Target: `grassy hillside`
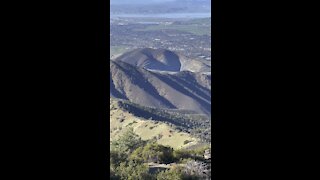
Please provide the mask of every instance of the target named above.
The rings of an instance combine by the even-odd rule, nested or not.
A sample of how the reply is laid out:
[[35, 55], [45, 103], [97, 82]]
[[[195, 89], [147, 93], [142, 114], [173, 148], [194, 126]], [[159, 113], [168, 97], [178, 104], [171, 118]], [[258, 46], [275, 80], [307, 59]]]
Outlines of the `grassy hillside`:
[[[179, 124], [183, 116], [178, 117], [171, 114], [169, 112], [165, 113], [165, 110], [159, 110], [158, 113], [152, 112], [152, 107], [151, 109], [133, 104], [125, 101], [119, 101], [114, 99], [110, 99], [110, 141], [113, 141], [129, 128], [132, 127], [135, 133], [137, 134], [144, 140], [156, 139], [159, 144], [171, 146], [172, 148], [177, 149], [186, 148], [198, 145], [203, 144], [198, 137], [189, 131], [188, 133], [189, 128], [184, 128], [184, 127], [192, 126], [190, 125], [181, 123]], [[144, 112], [140, 114], [139, 110]], [[190, 113], [189, 116], [193, 116]], [[142, 114], [145, 116], [140, 116]]]

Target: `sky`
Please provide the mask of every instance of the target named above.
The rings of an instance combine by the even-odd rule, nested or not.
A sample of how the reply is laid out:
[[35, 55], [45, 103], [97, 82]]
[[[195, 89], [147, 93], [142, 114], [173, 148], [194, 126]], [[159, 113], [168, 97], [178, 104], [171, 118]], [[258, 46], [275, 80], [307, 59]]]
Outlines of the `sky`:
[[111, 0], [111, 2], [110, 0], [111, 4], [145, 4], [150, 3], [148, 4], [152, 3], [165, 2], [171, 2], [176, 0]]

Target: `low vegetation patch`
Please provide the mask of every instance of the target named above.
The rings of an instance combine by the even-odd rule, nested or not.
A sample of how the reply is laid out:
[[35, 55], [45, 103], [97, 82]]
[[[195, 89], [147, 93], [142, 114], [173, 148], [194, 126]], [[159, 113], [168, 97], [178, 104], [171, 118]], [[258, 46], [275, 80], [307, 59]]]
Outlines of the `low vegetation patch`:
[[143, 141], [131, 128], [127, 131], [116, 140], [111, 143], [110, 156], [110, 179], [119, 180], [125, 179], [132, 180], [140, 179], [143, 180], [169, 180], [202, 179], [209, 179], [211, 176], [211, 163], [207, 161], [203, 158], [204, 151], [210, 147], [192, 150], [175, 150], [171, 147], [158, 144], [155, 140]]

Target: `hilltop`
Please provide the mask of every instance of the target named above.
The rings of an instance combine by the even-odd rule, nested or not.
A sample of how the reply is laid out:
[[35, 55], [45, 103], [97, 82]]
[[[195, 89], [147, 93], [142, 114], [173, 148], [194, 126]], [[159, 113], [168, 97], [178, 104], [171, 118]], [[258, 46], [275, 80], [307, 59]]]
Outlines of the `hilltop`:
[[211, 112], [211, 74], [196, 73], [185, 71], [170, 74], [166, 73], [154, 72], [122, 62], [110, 60], [110, 96], [116, 98], [128, 100], [137, 104], [149, 107], [186, 110], [194, 111], [194, 113], [203, 114], [210, 116]]
[[119, 61], [127, 63], [138, 67], [143, 68], [150, 70], [163, 71], [177, 72], [181, 71], [202, 72], [210, 72], [211, 70], [210, 65], [198, 60], [188, 58], [178, 53], [169, 50], [163, 49], [142, 48], [136, 49], [125, 53], [115, 59], [114, 61]]

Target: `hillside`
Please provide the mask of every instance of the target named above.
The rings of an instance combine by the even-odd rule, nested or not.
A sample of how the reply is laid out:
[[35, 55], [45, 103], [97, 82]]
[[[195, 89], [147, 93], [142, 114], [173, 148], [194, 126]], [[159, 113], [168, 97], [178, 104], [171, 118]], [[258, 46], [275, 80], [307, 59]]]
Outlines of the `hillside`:
[[140, 48], [142, 49], [138, 49], [128, 52], [124, 53], [124, 54], [116, 58], [115, 61], [119, 61], [127, 63], [138, 67], [143, 68], [150, 70], [165, 71], [177, 72], [181, 71], [202, 72], [211, 72], [210, 65], [198, 60], [191, 59], [184, 56], [175, 52], [164, 49]]
[[[126, 101], [117, 100], [110, 97], [110, 141], [114, 140], [129, 128], [133, 128], [135, 133], [139, 135], [143, 140], [155, 139], [159, 144], [171, 146], [175, 149], [187, 148], [192, 146], [196, 146], [204, 143], [201, 143], [199, 138], [186, 131], [188, 129], [178, 128], [182, 126], [177, 125], [177, 126], [167, 122], [162, 118], [167, 115], [155, 114], [139, 106]], [[143, 112], [142, 114], [146, 115], [149, 114], [149, 119], [140, 116], [138, 111]], [[175, 117], [173, 116], [169, 118], [167, 116], [166, 120], [171, 121], [175, 121]]]
[[166, 73], [152, 72], [145, 69], [133, 66], [123, 62], [110, 61], [110, 96], [113, 97], [128, 100], [137, 104], [149, 107], [186, 110], [189, 110], [199, 114], [205, 114], [210, 116], [211, 112], [211, 75], [209, 74], [186, 72], [185, 71], [171, 74]]

